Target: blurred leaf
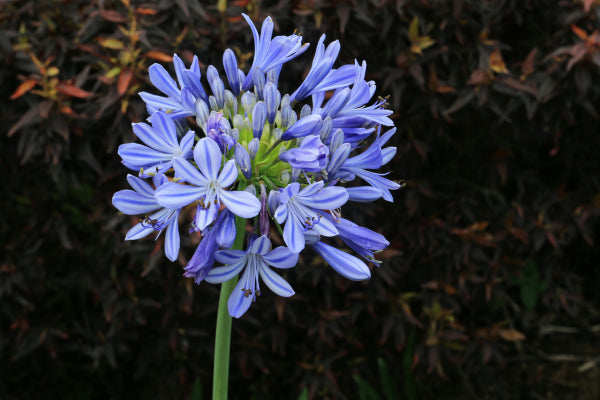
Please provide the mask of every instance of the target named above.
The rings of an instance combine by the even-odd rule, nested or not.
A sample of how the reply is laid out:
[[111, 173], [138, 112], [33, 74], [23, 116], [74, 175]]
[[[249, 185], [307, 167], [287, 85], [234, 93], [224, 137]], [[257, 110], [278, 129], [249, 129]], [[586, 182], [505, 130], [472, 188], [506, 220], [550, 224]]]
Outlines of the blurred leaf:
[[23, 95], [32, 89], [37, 83], [37, 81], [35, 80], [29, 79], [31, 80], [26, 80], [20, 84], [13, 94], [10, 97], [11, 101]]
[[93, 93], [83, 90], [69, 83], [65, 82], [61, 82], [56, 85], [56, 90], [62, 93], [72, 97], [80, 98], [85, 99], [93, 95]]

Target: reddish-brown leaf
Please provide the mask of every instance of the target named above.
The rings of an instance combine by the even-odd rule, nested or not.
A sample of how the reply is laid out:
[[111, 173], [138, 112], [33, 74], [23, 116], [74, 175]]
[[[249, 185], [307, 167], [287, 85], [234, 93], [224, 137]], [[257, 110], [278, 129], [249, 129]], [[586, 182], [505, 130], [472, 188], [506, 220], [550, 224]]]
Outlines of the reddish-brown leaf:
[[587, 33], [582, 29], [578, 27], [573, 24], [571, 24], [571, 30], [580, 38], [584, 40], [586, 40], [588, 37]]
[[522, 333], [516, 330], [512, 329], [500, 329], [498, 333], [501, 338], [507, 341], [522, 341], [526, 339], [525, 335]]
[[157, 14], [158, 11], [155, 9], [149, 8], [145, 8], [141, 7], [135, 9], [135, 13], [145, 15], [153, 15]]
[[133, 76], [132, 70], [128, 69], [123, 69], [120, 73], [117, 88], [119, 95], [122, 96], [124, 95], [129, 87], [129, 85]]
[[23, 95], [29, 91], [37, 84], [36, 80], [29, 79], [22, 82], [12, 95], [10, 97], [11, 101]]
[[112, 10], [102, 10], [98, 13], [100, 13], [101, 17], [107, 20], [112, 22], [119, 23], [127, 22], [127, 17], [116, 11]]
[[56, 85], [56, 89], [60, 92], [69, 96], [84, 99], [89, 97], [93, 95], [93, 93], [83, 90], [67, 82], [61, 82]]
[[153, 59], [164, 62], [172, 62], [173, 58], [173, 57], [169, 55], [159, 51], [149, 51], [144, 54], [145, 57]]

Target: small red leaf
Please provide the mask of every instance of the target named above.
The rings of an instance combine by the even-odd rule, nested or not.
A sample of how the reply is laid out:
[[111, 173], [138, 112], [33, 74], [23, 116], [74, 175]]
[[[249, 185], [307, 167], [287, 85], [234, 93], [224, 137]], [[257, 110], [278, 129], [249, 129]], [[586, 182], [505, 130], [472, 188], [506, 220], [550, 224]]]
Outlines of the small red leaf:
[[33, 88], [37, 83], [37, 80], [33, 80], [29, 79], [31, 80], [26, 80], [19, 85], [19, 86], [15, 91], [10, 97], [11, 101], [23, 95]]
[[69, 83], [65, 82], [61, 82], [56, 85], [56, 89], [60, 92], [69, 96], [84, 99], [89, 97], [93, 95], [93, 93], [83, 90]]
[[173, 58], [173, 57], [167, 54], [163, 53], [159, 51], [149, 51], [143, 55], [146, 57], [160, 61], [165, 62], [172, 62]]
[[130, 69], [122, 69], [119, 75], [118, 85], [117, 87], [119, 95], [122, 96], [124, 95], [129, 87], [129, 85], [133, 76], [133, 75]]

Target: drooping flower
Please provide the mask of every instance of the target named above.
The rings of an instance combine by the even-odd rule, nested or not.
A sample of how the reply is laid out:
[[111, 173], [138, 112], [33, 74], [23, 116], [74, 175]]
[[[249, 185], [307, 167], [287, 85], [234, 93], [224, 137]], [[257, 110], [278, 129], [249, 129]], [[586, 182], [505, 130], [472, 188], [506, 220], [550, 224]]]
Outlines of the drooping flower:
[[237, 318], [241, 317], [260, 293], [259, 277], [271, 291], [280, 296], [287, 297], [292, 296], [295, 292], [289, 284], [272, 270], [269, 266], [281, 269], [287, 269], [295, 266], [298, 260], [298, 254], [294, 253], [284, 246], [271, 250], [271, 242], [265, 235], [251, 241], [246, 251], [238, 250], [220, 250], [215, 253], [215, 259], [226, 266], [213, 268], [204, 279], [211, 283], [223, 283], [244, 272], [229, 298], [228, 307], [230, 315]]

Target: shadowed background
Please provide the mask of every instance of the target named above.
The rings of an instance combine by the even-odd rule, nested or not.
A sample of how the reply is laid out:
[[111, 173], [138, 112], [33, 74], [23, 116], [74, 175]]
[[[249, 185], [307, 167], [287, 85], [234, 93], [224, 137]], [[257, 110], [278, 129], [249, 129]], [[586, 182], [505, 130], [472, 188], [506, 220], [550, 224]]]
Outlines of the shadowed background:
[[287, 300], [265, 292], [243, 317], [233, 323], [231, 398], [424, 399], [596, 399], [600, 394], [600, 306], [597, 239], [600, 221], [600, 141], [598, 117], [600, 102], [600, 3], [596, 1], [474, 0], [236, 1], [210, 5], [200, 1], [0, 0], [0, 211], [0, 397], [8, 399], [52, 398], [69, 399], [123, 398], [206, 399], [211, 388], [215, 320], [219, 287], [182, 278], [182, 270], [199, 240], [183, 234], [180, 259], [172, 264], [163, 255], [161, 239], [124, 242], [125, 233], [138, 219], [119, 214], [110, 202], [114, 192], [128, 187], [116, 150], [119, 144], [136, 140], [129, 125], [148, 116], [137, 92], [152, 89], [146, 69], [156, 61], [172, 72], [171, 56], [176, 51], [188, 64], [197, 53], [204, 69], [212, 63], [222, 72], [222, 50], [232, 47], [247, 70], [252, 60], [252, 33], [239, 14], [246, 11], [258, 25], [270, 14], [280, 35], [299, 30], [313, 49], [283, 68], [279, 90], [292, 93], [308, 70], [319, 35], [342, 42], [339, 64], [367, 60], [367, 79], [377, 81], [379, 96], [387, 96], [398, 131], [390, 143], [399, 149], [389, 168], [391, 178], [407, 180], [404, 188], [394, 193], [395, 202], [344, 208], [353, 221], [385, 234], [391, 243], [368, 282], [353, 283], [341, 278], [314, 253], [303, 252], [299, 265], [285, 275], [298, 294]]

